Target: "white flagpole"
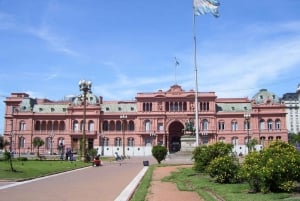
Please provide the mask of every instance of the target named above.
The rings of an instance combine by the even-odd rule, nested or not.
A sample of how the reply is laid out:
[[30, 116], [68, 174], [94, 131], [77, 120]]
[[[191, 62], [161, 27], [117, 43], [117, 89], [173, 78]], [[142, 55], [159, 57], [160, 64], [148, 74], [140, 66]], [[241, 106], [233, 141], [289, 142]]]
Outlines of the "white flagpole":
[[174, 64], [175, 62], [175, 83], [177, 86], [177, 66], [179, 65], [176, 57], [174, 58], [175, 60]]
[[195, 78], [195, 123], [196, 141], [196, 146], [199, 146], [199, 122], [198, 105], [198, 88], [197, 71], [197, 46], [196, 35], [195, 18], [195, 14], [193, 11], [193, 26], [194, 44], [194, 60]]

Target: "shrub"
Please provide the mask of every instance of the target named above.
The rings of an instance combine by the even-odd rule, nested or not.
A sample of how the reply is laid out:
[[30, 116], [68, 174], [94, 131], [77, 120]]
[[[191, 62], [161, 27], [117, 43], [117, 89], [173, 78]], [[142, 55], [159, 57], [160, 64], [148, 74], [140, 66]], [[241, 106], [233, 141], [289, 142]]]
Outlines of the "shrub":
[[233, 145], [229, 144], [226, 144], [222, 142], [218, 142], [218, 143], [210, 145], [203, 145], [195, 148], [195, 149], [193, 152], [193, 158], [195, 161], [193, 168], [197, 171], [198, 171], [202, 172], [206, 170], [207, 166], [209, 165], [212, 160], [218, 157], [231, 155], [232, 151]]
[[269, 192], [267, 191], [276, 192], [282, 191], [291, 192], [295, 187], [295, 181], [300, 181], [300, 154], [293, 146], [281, 141], [277, 141], [272, 143], [268, 148], [259, 153], [253, 152], [246, 156], [241, 172], [242, 172], [242, 176], [246, 179], [252, 189], [257, 192], [258, 191]]
[[19, 161], [28, 161], [28, 158], [26, 157], [20, 157], [16, 159]]
[[167, 154], [167, 148], [163, 146], [157, 145], [158, 146], [154, 146], [152, 149], [152, 154], [155, 159], [156, 159], [159, 164], [160, 164], [162, 160], [164, 160]]
[[207, 171], [211, 177], [216, 179], [216, 182], [221, 183], [236, 183], [238, 179], [237, 178], [239, 168], [239, 164], [237, 159], [232, 156], [227, 156], [218, 157], [211, 161], [210, 165], [208, 166]]

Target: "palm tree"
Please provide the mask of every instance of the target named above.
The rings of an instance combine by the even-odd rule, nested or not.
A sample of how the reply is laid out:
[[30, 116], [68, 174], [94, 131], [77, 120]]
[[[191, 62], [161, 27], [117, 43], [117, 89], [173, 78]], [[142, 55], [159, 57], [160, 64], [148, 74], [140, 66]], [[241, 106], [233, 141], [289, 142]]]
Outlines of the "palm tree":
[[37, 157], [40, 157], [39, 152], [39, 148], [44, 145], [44, 141], [39, 137], [35, 137], [33, 141], [33, 145], [36, 149], [37, 147]]

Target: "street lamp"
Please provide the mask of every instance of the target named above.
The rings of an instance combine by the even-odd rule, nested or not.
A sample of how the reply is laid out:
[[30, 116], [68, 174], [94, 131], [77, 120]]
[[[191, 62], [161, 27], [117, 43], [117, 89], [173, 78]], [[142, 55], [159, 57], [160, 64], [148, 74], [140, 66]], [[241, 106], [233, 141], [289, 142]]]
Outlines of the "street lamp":
[[86, 124], [86, 103], [87, 93], [92, 91], [91, 90], [92, 83], [91, 81], [81, 80], [79, 82], [79, 88], [83, 93], [83, 102], [84, 106], [83, 111], [83, 130], [82, 147], [82, 156], [81, 160], [84, 161], [86, 161], [86, 128], [85, 130]]
[[122, 133], [123, 137], [122, 141], [123, 151], [123, 156], [125, 159], [125, 125], [127, 117], [127, 115], [123, 114], [119, 116], [121, 117], [120, 118], [122, 122]]
[[51, 131], [50, 135], [49, 133], [50, 145], [50, 155], [54, 154], [53, 153], [53, 141], [54, 135], [55, 135], [53, 131]]
[[250, 144], [249, 143], [250, 135], [249, 131], [250, 123], [251, 114], [250, 113], [246, 113], [245, 115], [244, 113], [244, 117], [246, 122], [247, 136], [247, 144], [248, 154], [249, 152], [250, 146], [249, 148]]

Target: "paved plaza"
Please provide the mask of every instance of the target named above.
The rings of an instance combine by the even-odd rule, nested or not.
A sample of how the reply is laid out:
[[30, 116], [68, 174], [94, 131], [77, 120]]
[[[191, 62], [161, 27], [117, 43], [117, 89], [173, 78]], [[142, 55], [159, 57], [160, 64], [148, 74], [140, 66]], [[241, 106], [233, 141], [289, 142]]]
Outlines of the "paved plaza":
[[120, 162], [115, 161], [111, 162], [104, 162], [103, 166], [97, 167], [90, 167], [46, 177], [24, 182], [8, 183], [10, 182], [0, 182], [0, 201], [100, 201], [111, 201], [115, 200], [121, 201], [125, 201], [133, 190], [135, 186], [132, 182], [138, 183], [139, 180], [143, 175], [148, 167], [143, 165], [143, 161], [148, 160], [150, 164], [157, 164], [156, 160], [152, 157], [135, 157], [130, 159], [126, 159]]

